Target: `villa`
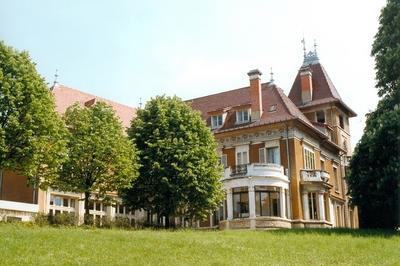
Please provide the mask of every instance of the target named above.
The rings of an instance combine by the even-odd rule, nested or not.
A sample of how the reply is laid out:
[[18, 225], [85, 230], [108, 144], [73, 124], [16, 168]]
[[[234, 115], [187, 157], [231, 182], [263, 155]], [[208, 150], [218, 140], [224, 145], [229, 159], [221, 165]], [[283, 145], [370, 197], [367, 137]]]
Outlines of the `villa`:
[[[197, 222], [199, 228], [219, 228], [223, 229], [250, 228], [343, 227], [358, 228], [358, 218], [357, 207], [350, 206], [345, 179], [347, 166], [351, 152], [349, 119], [357, 114], [345, 104], [319, 61], [316, 50], [304, 55], [304, 59], [288, 96], [272, 81], [261, 83], [262, 74], [258, 69], [248, 72], [249, 86], [186, 101], [196, 110], [200, 111], [203, 118], [214, 134], [217, 141], [221, 164], [225, 167], [221, 180], [226, 194], [225, 200], [217, 210], [205, 220]], [[39, 212], [55, 214], [64, 212], [75, 213], [82, 221], [84, 213], [82, 195], [49, 189], [44, 191], [26, 186], [26, 178], [6, 170], [0, 178], [0, 219], [30, 220], [34, 214]], [[89, 106], [98, 101], [104, 101], [114, 108], [124, 127], [128, 127], [136, 113], [136, 109], [104, 99], [61, 85], [56, 85], [52, 89], [56, 101], [57, 111], [61, 114], [73, 103], [78, 102], [84, 106]], [[130, 212], [121, 203], [114, 206], [107, 206], [93, 199], [90, 212], [95, 219], [123, 217], [128, 218], [132, 223], [144, 221], [147, 216], [143, 211]], [[178, 225], [180, 218], [174, 219]], [[113, 194], [117, 200], [119, 195]]]
[[192, 107], [200, 112], [211, 128], [219, 145], [218, 152], [225, 170], [221, 181], [226, 192], [226, 199], [219, 210], [206, 220], [199, 223], [201, 227], [238, 228], [284, 228], [307, 227], [341, 227], [358, 228], [358, 219], [357, 208], [350, 207], [345, 178], [347, 165], [351, 154], [349, 118], [357, 115], [343, 101], [318, 58], [316, 50], [306, 54], [288, 96], [272, 81], [261, 83], [261, 73], [258, 69], [248, 72], [250, 84], [246, 87], [194, 99], [190, 101]]

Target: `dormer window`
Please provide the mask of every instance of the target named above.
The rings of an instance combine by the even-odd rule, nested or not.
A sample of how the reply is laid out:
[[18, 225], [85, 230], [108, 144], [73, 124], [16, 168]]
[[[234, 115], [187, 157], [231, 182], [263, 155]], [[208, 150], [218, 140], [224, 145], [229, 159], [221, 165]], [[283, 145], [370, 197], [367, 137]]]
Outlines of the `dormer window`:
[[250, 118], [249, 111], [248, 109], [243, 109], [236, 112], [236, 121], [238, 124], [242, 123], [249, 122]]
[[215, 115], [211, 116], [211, 125], [212, 129], [214, 129], [222, 127], [223, 123], [223, 116], [222, 114], [220, 115]]

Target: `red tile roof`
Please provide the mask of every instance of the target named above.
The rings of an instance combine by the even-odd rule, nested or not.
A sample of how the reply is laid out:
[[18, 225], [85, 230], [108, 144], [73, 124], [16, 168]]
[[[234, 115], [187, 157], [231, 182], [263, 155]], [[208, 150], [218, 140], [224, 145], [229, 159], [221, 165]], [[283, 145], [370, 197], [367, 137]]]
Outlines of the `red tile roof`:
[[[240, 105], [244, 108], [250, 104], [250, 91], [249, 87], [245, 87], [212, 95], [197, 98], [186, 101], [191, 104], [192, 108], [201, 112], [202, 117], [206, 120], [209, 126], [211, 122], [211, 117], [210, 112], [218, 110], [233, 108], [233, 110], [228, 111], [224, 125], [220, 128], [213, 131], [217, 133], [237, 129], [275, 123], [295, 119], [299, 120], [312, 128], [314, 128], [308, 119], [304, 115], [289, 99], [280, 88], [270, 83], [262, 83], [262, 95], [263, 113], [261, 118], [259, 121], [251, 122], [244, 124], [235, 124], [235, 109], [240, 109]], [[271, 105], [276, 105], [276, 111], [269, 112]]]
[[58, 84], [51, 89], [55, 98], [56, 106], [56, 111], [63, 115], [67, 108], [77, 102], [83, 106], [89, 106], [93, 104], [98, 100], [106, 103], [113, 107], [123, 126], [126, 128], [130, 126], [130, 122], [136, 115], [136, 109], [122, 104], [118, 103], [93, 95], [59, 84]]
[[356, 113], [343, 102], [340, 96], [324, 68], [319, 62], [314, 64], [310, 64], [309, 66], [312, 73], [312, 80], [313, 90], [312, 101], [305, 104], [303, 104], [301, 99], [300, 70], [297, 75], [293, 84], [290, 92], [288, 96], [293, 103], [300, 109], [327, 103], [337, 103], [341, 105], [349, 114], [349, 116], [356, 116]]

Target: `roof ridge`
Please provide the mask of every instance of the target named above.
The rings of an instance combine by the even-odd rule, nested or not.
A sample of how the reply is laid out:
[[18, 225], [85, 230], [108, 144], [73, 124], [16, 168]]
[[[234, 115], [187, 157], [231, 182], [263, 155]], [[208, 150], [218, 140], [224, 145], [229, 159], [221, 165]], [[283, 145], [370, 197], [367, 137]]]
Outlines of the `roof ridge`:
[[[198, 100], [204, 98], [212, 96], [217, 96], [222, 94], [229, 93], [236, 91], [247, 89], [251, 86], [244, 86], [246, 87], [241, 87], [236, 89], [228, 90], [220, 92], [199, 97], [186, 100], [185, 101], [185, 102], [189, 102], [194, 100]], [[263, 82], [265, 83], [261, 83], [262, 89], [263, 87], [264, 86], [269, 85], [270, 82]]]
[[64, 88], [75, 91], [82, 94], [98, 99], [102, 100], [115, 104], [126, 107], [132, 109], [137, 110], [137, 108], [135, 107], [120, 103], [113, 100], [108, 99], [103, 97], [97, 96], [93, 94], [82, 91], [82, 90], [70, 87], [63, 84], [57, 84], [54, 88], [53, 86], [53, 90], [58, 87]]
[[328, 87], [332, 95], [332, 97], [337, 99], [341, 100], [341, 97], [335, 86], [332, 81], [330, 77], [325, 69], [322, 64], [318, 63], [320, 66], [324, 76], [325, 76]]
[[[284, 104], [284, 106], [290, 115], [296, 118], [303, 120], [311, 125], [313, 124], [310, 121], [296, 105], [288, 98], [280, 87], [274, 86], [274, 87], [278, 93], [278, 94], [280, 98]], [[296, 115], [296, 113], [293, 113], [292, 109], [293, 108], [298, 111]], [[288, 104], [289, 106], [290, 104], [292, 108], [289, 108]]]

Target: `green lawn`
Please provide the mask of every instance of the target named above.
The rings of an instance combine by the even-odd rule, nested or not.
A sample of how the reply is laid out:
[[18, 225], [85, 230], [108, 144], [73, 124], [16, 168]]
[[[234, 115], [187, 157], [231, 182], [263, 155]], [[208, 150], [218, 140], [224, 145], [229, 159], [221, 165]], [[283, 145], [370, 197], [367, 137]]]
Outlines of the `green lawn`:
[[169, 265], [216, 265], [249, 264], [253, 265], [270, 264], [345, 265], [351, 264], [368, 265], [400, 265], [400, 235], [386, 232], [373, 231], [329, 230], [281, 230], [259, 231], [207, 231], [185, 230], [170, 231], [158, 230], [127, 230], [41, 227], [17, 224], [0, 224], [0, 265], [24, 265], [28, 264], [41, 265], [51, 264], [56, 265], [138, 265], [146, 264]]

